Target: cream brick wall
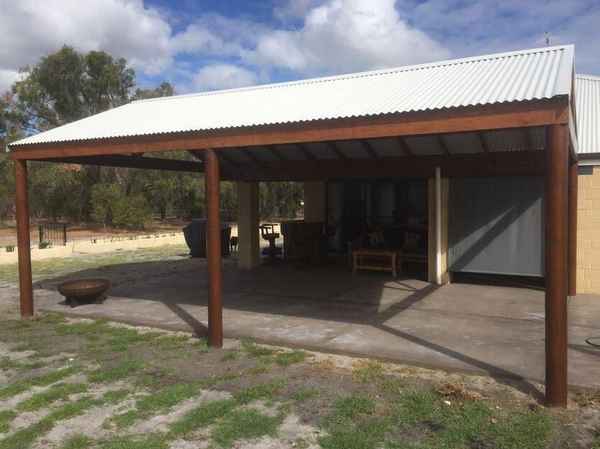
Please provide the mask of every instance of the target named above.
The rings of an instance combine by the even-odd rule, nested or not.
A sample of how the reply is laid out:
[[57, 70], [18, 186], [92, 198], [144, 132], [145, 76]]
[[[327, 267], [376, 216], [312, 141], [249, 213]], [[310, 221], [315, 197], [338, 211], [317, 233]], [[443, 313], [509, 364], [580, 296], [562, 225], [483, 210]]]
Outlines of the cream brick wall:
[[593, 167], [593, 174], [580, 173], [578, 180], [578, 223], [577, 288], [578, 293], [593, 293], [600, 294], [600, 166]]

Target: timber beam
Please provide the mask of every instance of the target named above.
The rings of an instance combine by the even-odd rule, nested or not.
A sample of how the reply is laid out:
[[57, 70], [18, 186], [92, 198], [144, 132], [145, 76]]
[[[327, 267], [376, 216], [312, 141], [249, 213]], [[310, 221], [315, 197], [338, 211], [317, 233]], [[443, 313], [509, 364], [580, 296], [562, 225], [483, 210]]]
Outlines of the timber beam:
[[432, 156], [381, 158], [377, 159], [347, 159], [343, 161], [336, 159], [281, 161], [268, 162], [260, 173], [239, 170], [240, 177], [224, 176], [224, 179], [242, 181], [316, 181], [339, 178], [392, 177], [430, 178], [436, 166], [441, 167], [444, 177], [505, 176], [540, 176], [544, 174], [544, 151], [534, 152], [498, 152], [467, 155], [438, 155]]
[[383, 117], [355, 118], [328, 120], [282, 125], [269, 125], [197, 132], [188, 132], [66, 142], [43, 143], [26, 145], [10, 145], [12, 159], [28, 160], [133, 153], [140, 153], [211, 148], [217, 151], [221, 149], [256, 146], [379, 138], [401, 136], [441, 134], [541, 126], [568, 123], [569, 115], [568, 97], [551, 100], [541, 100], [524, 103], [515, 103], [459, 108], [448, 110], [393, 114]]
[[197, 173], [203, 171], [203, 164], [200, 162], [172, 159], [136, 156], [111, 155], [109, 156], [73, 157], [43, 160], [49, 162], [70, 164], [89, 165], [113, 167], [118, 167], [159, 170]]

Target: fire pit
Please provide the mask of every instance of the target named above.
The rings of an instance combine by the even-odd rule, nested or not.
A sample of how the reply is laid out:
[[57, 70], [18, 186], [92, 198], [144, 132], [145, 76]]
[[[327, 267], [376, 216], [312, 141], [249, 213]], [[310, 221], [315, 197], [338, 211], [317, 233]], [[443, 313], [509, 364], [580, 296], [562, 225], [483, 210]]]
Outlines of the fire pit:
[[104, 294], [110, 287], [110, 281], [106, 279], [83, 279], [79, 280], [67, 281], [58, 286], [58, 291], [66, 298], [66, 302], [72, 307], [75, 307], [80, 304], [85, 303], [99, 302], [104, 298]]

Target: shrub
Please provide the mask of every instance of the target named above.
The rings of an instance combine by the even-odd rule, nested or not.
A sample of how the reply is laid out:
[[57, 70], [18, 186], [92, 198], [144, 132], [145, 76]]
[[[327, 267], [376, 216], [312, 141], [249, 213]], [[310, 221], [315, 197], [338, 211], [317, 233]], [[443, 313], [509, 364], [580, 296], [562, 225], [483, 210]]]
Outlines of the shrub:
[[15, 250], [15, 245], [8, 245], [5, 247], [6, 251], [7, 252], [14, 252]]
[[38, 244], [39, 249], [43, 249], [50, 248], [52, 246], [52, 242], [48, 241], [43, 241]]
[[101, 183], [93, 186], [92, 189], [91, 198], [92, 218], [105, 226], [112, 225], [114, 221], [114, 209], [116, 205], [122, 198], [123, 193], [119, 185], [115, 184]]
[[147, 201], [143, 195], [134, 195], [132, 196], [120, 198], [114, 205], [113, 210], [113, 223], [117, 226], [135, 229], [143, 229], [150, 220], [152, 216], [152, 212]]

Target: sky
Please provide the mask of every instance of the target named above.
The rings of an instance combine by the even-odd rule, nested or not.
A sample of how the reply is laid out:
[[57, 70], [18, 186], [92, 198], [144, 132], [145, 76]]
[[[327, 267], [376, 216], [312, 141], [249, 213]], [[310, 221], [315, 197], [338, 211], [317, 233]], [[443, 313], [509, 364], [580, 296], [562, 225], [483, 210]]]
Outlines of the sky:
[[545, 46], [548, 38], [551, 45], [576, 44], [576, 72], [600, 75], [600, 0], [204, 0], [0, 0], [0, 92], [6, 91], [19, 76], [19, 69], [35, 63], [44, 55], [55, 51], [65, 44], [82, 51], [103, 50], [126, 59], [135, 69], [139, 86], [150, 87], [167, 80], [173, 84], [177, 93], [197, 92], [421, 63], [467, 56]]

